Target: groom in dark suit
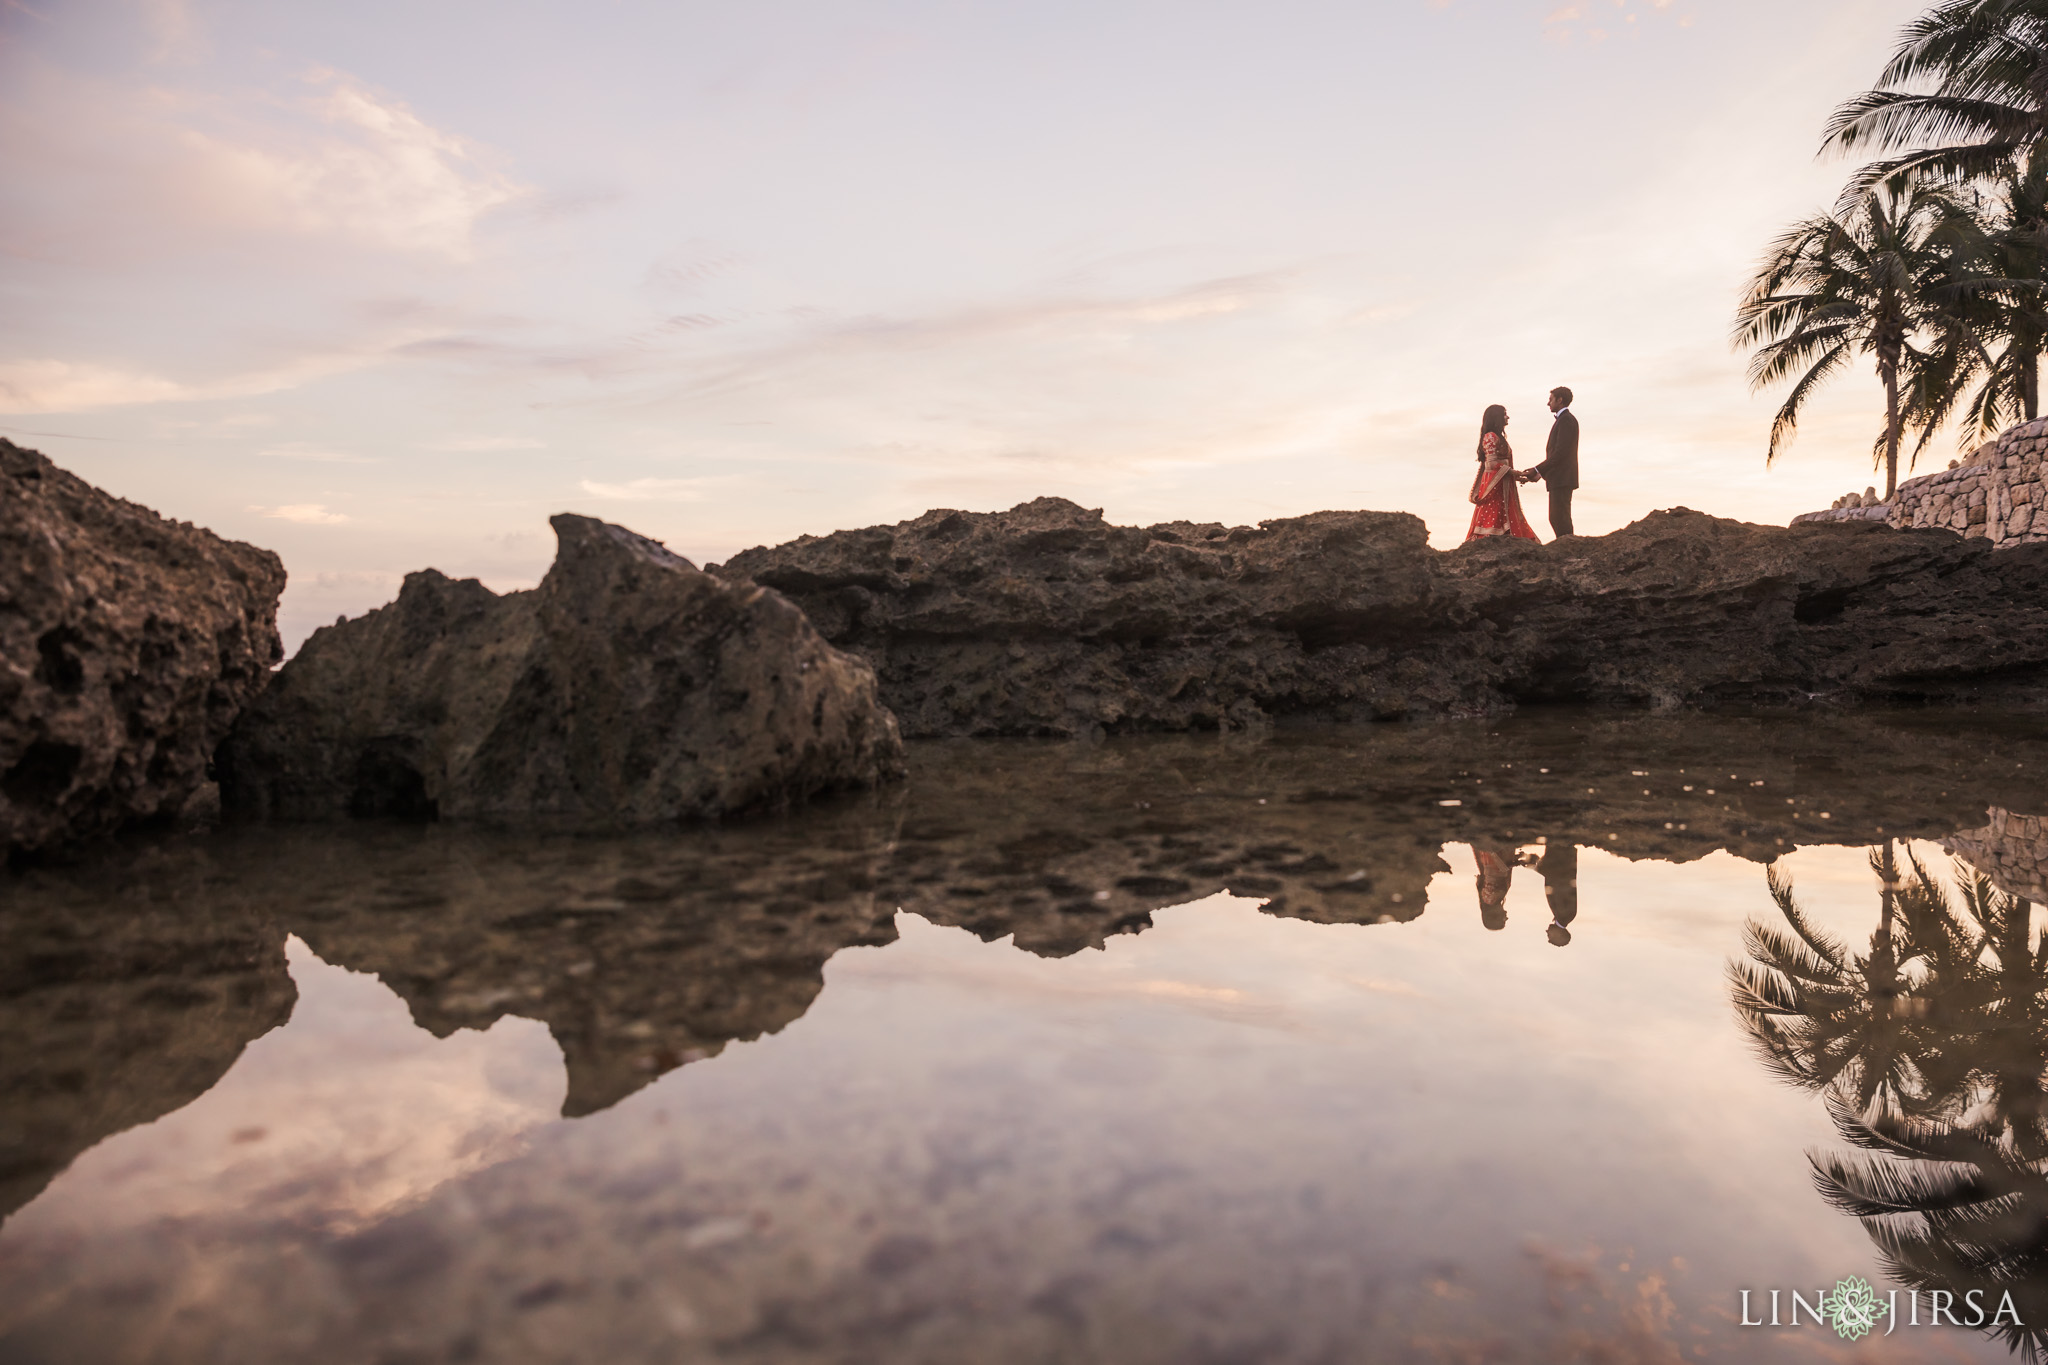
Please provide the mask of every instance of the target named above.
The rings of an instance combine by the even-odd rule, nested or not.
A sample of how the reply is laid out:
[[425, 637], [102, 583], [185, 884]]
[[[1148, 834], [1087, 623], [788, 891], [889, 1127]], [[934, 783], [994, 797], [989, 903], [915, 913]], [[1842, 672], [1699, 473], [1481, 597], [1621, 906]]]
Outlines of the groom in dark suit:
[[1571, 512], [1572, 495], [1579, 483], [1578, 451], [1579, 443], [1579, 423], [1569, 409], [1573, 399], [1572, 391], [1565, 386], [1552, 389], [1547, 404], [1554, 415], [1554, 423], [1546, 444], [1546, 458], [1520, 476], [1525, 483], [1541, 478], [1546, 482], [1549, 499], [1549, 521], [1556, 537], [1574, 535]]

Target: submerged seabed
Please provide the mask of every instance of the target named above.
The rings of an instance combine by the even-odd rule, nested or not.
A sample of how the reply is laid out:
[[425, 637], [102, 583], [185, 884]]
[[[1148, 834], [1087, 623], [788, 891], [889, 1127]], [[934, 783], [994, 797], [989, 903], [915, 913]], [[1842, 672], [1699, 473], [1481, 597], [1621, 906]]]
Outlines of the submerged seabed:
[[[1772, 864], [1842, 968], [1815, 1046], [1832, 1059], [1917, 1057], [1902, 1083], [1939, 1122], [1931, 1087], [2041, 1070], [2048, 1003], [2009, 943], [1998, 979], [1896, 905], [1916, 856], [1962, 927], [2012, 932], [1985, 895], [2039, 896], [2032, 814], [2048, 813], [2048, 725], [2023, 717], [1921, 712], [1676, 718], [1548, 713], [1497, 721], [1055, 743], [958, 741], [915, 746], [907, 785], [744, 826], [606, 837], [388, 825], [246, 828], [133, 840], [82, 866], [21, 871], [0, 882], [0, 1351], [6, 1361], [772, 1361], [1003, 1362], [2001, 1360], [2025, 1336], [1910, 1326], [1850, 1343], [1828, 1327], [1742, 1327], [1739, 1292], [1831, 1290], [1844, 1276], [1925, 1293], [1946, 1270], [1883, 1230], [1914, 1218], [1822, 1198], [1814, 1169], [1850, 1149], [1826, 1079], [1758, 1051], [1728, 974], [1788, 926], [1764, 876]], [[2009, 1253], [1996, 1271], [2048, 1329], [2047, 1200], [2018, 1146], [1967, 1169], [2004, 1179], [1997, 1218], [1968, 1230]], [[1867, 858], [1890, 841], [1900, 861], [1889, 900]], [[1967, 903], [1973, 867], [1999, 878]]]

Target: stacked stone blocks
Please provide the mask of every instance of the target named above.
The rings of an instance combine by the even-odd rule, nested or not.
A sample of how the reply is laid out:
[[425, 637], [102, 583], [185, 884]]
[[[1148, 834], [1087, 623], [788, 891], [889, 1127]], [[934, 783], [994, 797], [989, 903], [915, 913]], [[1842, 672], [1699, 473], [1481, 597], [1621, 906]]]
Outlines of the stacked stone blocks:
[[1880, 521], [1896, 528], [1945, 528], [1969, 538], [1987, 538], [1995, 547], [2048, 539], [2048, 493], [2044, 493], [2043, 470], [2048, 457], [2048, 417], [2015, 426], [1946, 469], [1903, 481], [1889, 503], [1876, 500], [1873, 492], [1847, 495], [1832, 508], [1795, 517], [1794, 523], [1860, 520]]
[[1988, 809], [1988, 824], [1980, 829], [1960, 832], [1940, 841], [1944, 850], [1983, 871], [1995, 886], [2011, 895], [2039, 904], [2048, 904], [2048, 821], [2041, 816], [2022, 814], [1995, 807]]

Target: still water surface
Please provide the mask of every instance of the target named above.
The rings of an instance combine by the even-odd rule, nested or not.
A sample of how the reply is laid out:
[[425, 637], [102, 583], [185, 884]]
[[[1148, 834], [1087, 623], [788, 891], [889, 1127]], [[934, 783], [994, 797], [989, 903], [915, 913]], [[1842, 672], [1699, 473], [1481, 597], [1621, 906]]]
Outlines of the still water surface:
[[[0, 1359], [42, 1362], [788, 1361], [1007, 1362], [2006, 1360], [2042, 1335], [1906, 1325], [1850, 1342], [1827, 1326], [1743, 1327], [1741, 1307], [1863, 1276], [1883, 1295], [1986, 1286], [2048, 1329], [2048, 957], [2030, 903], [2047, 895], [2048, 725], [1991, 715], [1624, 718], [1558, 714], [1489, 722], [1060, 744], [955, 742], [918, 747], [904, 788], [749, 826], [605, 838], [390, 826], [224, 830], [136, 841], [81, 867], [33, 869], [0, 884]], [[1737, 970], [1786, 1012], [1744, 1017]]]

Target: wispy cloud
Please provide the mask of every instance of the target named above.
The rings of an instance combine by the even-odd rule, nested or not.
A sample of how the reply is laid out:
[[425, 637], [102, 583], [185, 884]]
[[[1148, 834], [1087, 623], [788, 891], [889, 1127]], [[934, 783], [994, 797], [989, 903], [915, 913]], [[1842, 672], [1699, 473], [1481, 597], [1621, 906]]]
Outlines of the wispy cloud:
[[177, 418], [159, 419], [156, 424], [158, 430], [171, 437], [229, 437], [240, 436], [276, 425], [278, 419], [275, 414], [258, 412], [236, 412], [209, 419]]
[[[790, 310], [775, 325], [761, 324], [743, 340], [721, 341], [700, 350], [692, 344], [688, 330], [666, 326], [582, 347], [533, 350], [492, 342], [488, 352], [501, 366], [524, 366], [549, 375], [573, 374], [614, 386], [653, 372], [664, 392], [708, 397], [786, 378], [821, 365], [843, 369], [870, 361], [894, 365], [905, 352], [933, 353], [955, 364], [969, 354], [1002, 355], [1007, 365], [1016, 347], [1028, 346], [1037, 366], [1064, 348], [1098, 357], [1106, 349], [1122, 353], [1140, 336], [1165, 336], [1277, 307], [1285, 302], [1298, 271], [1289, 269], [1207, 279], [1152, 293], [1094, 295], [1065, 291], [1035, 297], [1009, 298], [920, 313], [829, 316], [812, 309]], [[614, 387], [597, 402], [615, 401], [627, 391]], [[673, 381], [680, 359], [689, 378]]]
[[267, 517], [305, 524], [335, 524], [351, 520], [346, 514], [329, 511], [324, 504], [293, 504], [273, 507], [253, 505], [249, 509]]
[[193, 396], [187, 386], [161, 376], [97, 365], [75, 363], [52, 359], [0, 360], [0, 411], [8, 414], [74, 412], [121, 405], [178, 399]]
[[190, 61], [204, 50], [203, 34], [188, 0], [139, 0], [138, 7], [155, 46], [150, 59], [157, 63]]
[[421, 449], [448, 452], [482, 452], [544, 449], [547, 443], [534, 437], [480, 435], [476, 436], [455, 436], [421, 443]]
[[527, 195], [530, 188], [489, 164], [482, 148], [419, 117], [407, 103], [337, 70], [313, 67], [280, 94], [235, 92], [152, 83], [107, 84], [52, 66], [25, 62], [9, 77], [16, 87], [0, 112], [0, 145], [15, 177], [36, 183], [35, 195], [16, 195], [0, 244], [14, 254], [73, 261], [159, 257], [223, 238], [315, 238], [377, 252], [396, 252], [464, 262], [475, 257], [474, 233], [482, 217]]
[[258, 452], [261, 457], [316, 463], [339, 464], [370, 464], [383, 463], [382, 457], [368, 456], [297, 442], [290, 442]]
[[580, 487], [586, 495], [611, 500], [636, 501], [697, 502], [705, 497], [704, 487], [713, 480], [698, 478], [669, 478], [643, 477], [623, 483], [609, 483], [587, 480], [581, 481]]
[[1637, 27], [1642, 16], [1646, 14], [1675, 20], [1679, 28], [1691, 28], [1695, 17], [1689, 12], [1672, 14], [1675, 0], [1573, 0], [1550, 11], [1542, 21], [1545, 38], [1563, 42], [1579, 36], [1597, 44], [1615, 33], [1626, 33]]
[[198, 382], [187, 382], [144, 371], [43, 357], [0, 361], [0, 414], [69, 413], [148, 403], [245, 398], [297, 387], [310, 381], [366, 367], [418, 341], [421, 333], [409, 330], [394, 337], [303, 355], [271, 366]]
[[223, 209], [242, 222], [262, 222], [287, 230], [338, 234], [384, 248], [470, 259], [474, 227], [482, 215], [521, 196], [525, 187], [480, 164], [468, 142], [424, 122], [403, 101], [381, 94], [337, 70], [315, 69], [304, 78], [314, 92], [294, 103], [318, 130], [272, 147], [233, 141], [192, 128], [180, 129], [180, 140]]

